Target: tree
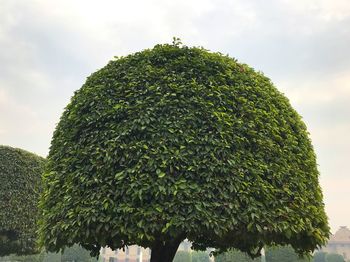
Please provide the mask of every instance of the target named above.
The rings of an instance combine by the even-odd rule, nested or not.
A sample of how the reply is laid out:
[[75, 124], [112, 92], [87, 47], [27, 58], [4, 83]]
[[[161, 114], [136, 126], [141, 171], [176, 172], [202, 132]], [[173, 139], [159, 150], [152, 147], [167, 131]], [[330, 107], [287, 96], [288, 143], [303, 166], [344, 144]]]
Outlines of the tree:
[[307, 258], [300, 258], [296, 252], [294, 251], [292, 247], [288, 246], [282, 246], [284, 247], [278, 246], [280, 247], [272, 247], [266, 248], [265, 257], [266, 255], [266, 261], [269, 262], [307, 262], [311, 260]]
[[326, 257], [327, 253], [325, 252], [317, 251], [319, 252], [315, 252], [313, 256], [313, 262], [326, 262]]
[[192, 262], [191, 253], [186, 251], [177, 251], [173, 261], [176, 262]]
[[330, 253], [326, 254], [326, 262], [343, 262], [345, 261], [342, 255], [341, 255], [334, 253]]
[[21, 255], [25, 255], [32, 254], [37, 252], [36, 245], [36, 236], [38, 212], [37, 207], [41, 190], [41, 175], [43, 171], [45, 159], [29, 152], [19, 149], [6, 146], [0, 146], [0, 256], [5, 256], [14, 253]]
[[210, 262], [209, 254], [207, 252], [203, 251], [194, 251], [191, 253], [192, 257], [192, 262]]
[[44, 253], [44, 251], [41, 255], [41, 256], [43, 260], [41, 261], [46, 262], [62, 262], [62, 254], [60, 253], [54, 253], [48, 252], [50, 253]]
[[115, 59], [106, 66], [89, 77], [83, 87], [75, 93], [60, 119], [53, 136], [44, 178], [45, 190], [40, 205], [43, 210], [40, 229], [40, 244], [50, 251], [57, 251], [63, 247], [77, 243], [97, 254], [102, 245], [116, 249], [135, 244], [152, 250], [151, 261], [172, 261], [179, 244], [186, 238], [192, 242], [194, 249], [205, 250], [208, 246], [224, 251], [232, 247], [248, 253], [252, 256], [259, 256], [262, 246], [276, 243], [284, 245], [291, 244], [298, 253], [309, 253], [326, 241], [329, 231], [320, 189], [315, 155], [305, 125], [284, 96], [272, 84], [268, 78], [231, 58], [199, 48], [188, 48], [175, 41], [172, 45], [166, 44], [125, 57]]
[[75, 245], [71, 247], [64, 250], [61, 261], [64, 262], [93, 262], [97, 261], [95, 258], [91, 257], [89, 252], [78, 245]]
[[237, 250], [232, 250], [225, 252], [215, 256], [215, 262], [259, 262], [261, 261], [261, 257], [260, 257], [253, 259], [246, 254], [241, 252]]
[[41, 262], [43, 261], [40, 255], [26, 255], [22, 256], [14, 255], [9, 255], [11, 256], [0, 257], [0, 262]]

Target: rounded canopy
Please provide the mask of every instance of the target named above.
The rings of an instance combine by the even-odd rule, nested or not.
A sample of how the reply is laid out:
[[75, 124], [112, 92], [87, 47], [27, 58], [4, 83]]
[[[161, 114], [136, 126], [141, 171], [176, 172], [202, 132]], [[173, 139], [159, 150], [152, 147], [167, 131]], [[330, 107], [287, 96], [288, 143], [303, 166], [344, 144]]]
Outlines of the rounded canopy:
[[6, 146], [0, 146], [0, 256], [3, 256], [15, 253], [20, 255], [23, 254], [37, 253], [36, 244], [37, 239], [36, 236], [38, 213], [38, 207], [39, 196], [41, 192], [41, 177], [45, 160], [41, 157], [29, 152], [17, 148], [13, 148]]
[[54, 134], [48, 159], [49, 163], [45, 178], [45, 191], [41, 204], [44, 211], [41, 229], [41, 243], [54, 252], [63, 246], [79, 243], [92, 250], [107, 245], [114, 249], [133, 244], [152, 248], [156, 242], [187, 238], [192, 241], [195, 248], [213, 247], [222, 250], [233, 247], [254, 255], [264, 244], [290, 244], [300, 253], [309, 252], [326, 241], [329, 233], [318, 177], [315, 155], [305, 125], [286, 97], [275, 88], [268, 78], [249, 67], [219, 53], [211, 53], [201, 48], [174, 45], [158, 45], [151, 49], [113, 60], [106, 66], [89, 77], [83, 87], [75, 93], [62, 116]]

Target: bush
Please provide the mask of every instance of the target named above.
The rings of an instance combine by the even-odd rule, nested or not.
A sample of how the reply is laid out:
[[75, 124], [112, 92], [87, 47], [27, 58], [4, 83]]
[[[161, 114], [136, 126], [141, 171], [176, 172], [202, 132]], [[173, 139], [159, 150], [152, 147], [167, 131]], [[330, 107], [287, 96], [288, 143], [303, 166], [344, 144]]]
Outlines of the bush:
[[88, 251], [77, 245], [72, 246], [72, 247], [65, 249], [61, 259], [62, 262], [95, 262], [97, 261], [96, 258], [91, 257], [89, 251]]
[[41, 157], [23, 150], [6, 146], [0, 146], [0, 256], [5, 256], [14, 253], [21, 255], [28, 254], [32, 254], [37, 252], [36, 245], [36, 236], [38, 213], [38, 202], [41, 191], [41, 175], [43, 171], [45, 160]]

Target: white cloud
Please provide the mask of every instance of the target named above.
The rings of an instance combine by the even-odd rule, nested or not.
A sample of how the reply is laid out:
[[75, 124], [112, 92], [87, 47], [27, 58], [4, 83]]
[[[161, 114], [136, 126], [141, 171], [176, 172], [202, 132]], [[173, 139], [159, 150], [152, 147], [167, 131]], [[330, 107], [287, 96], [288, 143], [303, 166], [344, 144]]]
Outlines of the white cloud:
[[[299, 108], [308, 107], [316, 107], [330, 105], [340, 103], [344, 101], [350, 101], [350, 71], [346, 71], [328, 76], [308, 77], [306, 75], [295, 79], [286, 79], [276, 84], [279, 88], [290, 100], [293, 105]], [[350, 113], [350, 104], [346, 102], [346, 105]]]
[[37, 133], [41, 133], [39, 121], [38, 116], [32, 108], [19, 104], [3, 90], [0, 90], [0, 119], [2, 130], [2, 135], [12, 135], [20, 133], [27, 135], [36, 135]]
[[292, 8], [300, 13], [306, 14], [310, 14], [310, 12], [315, 13], [318, 17], [327, 21], [334, 20], [341, 20], [350, 16], [350, 6], [348, 0], [318, 0], [302, 1], [284, 0], [284, 2], [288, 4], [290, 8]]
[[349, 205], [350, 185], [350, 177], [343, 177], [335, 179], [332, 177], [327, 177], [321, 176], [320, 182], [322, 187], [325, 203], [326, 211], [329, 217], [331, 229], [333, 233], [341, 226], [350, 226], [350, 219], [348, 205]]

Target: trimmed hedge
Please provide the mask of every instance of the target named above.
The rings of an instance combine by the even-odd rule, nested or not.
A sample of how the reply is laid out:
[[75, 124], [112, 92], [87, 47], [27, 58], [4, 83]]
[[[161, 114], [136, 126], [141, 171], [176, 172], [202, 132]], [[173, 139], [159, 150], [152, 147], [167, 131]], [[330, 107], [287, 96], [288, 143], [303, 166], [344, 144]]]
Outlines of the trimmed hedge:
[[37, 207], [41, 190], [41, 176], [45, 163], [45, 159], [34, 154], [17, 148], [13, 148], [6, 146], [0, 146], [0, 257], [14, 253], [21, 255], [36, 253], [36, 236], [38, 213]]
[[82, 88], [75, 93], [63, 114], [53, 136], [45, 178], [45, 188], [41, 203], [43, 214], [41, 222], [41, 244], [51, 251], [57, 251], [66, 245], [80, 244], [97, 253], [100, 247], [107, 245], [114, 249], [133, 244], [157, 249], [173, 247], [186, 238], [193, 242], [194, 248], [203, 249], [213, 247], [223, 251], [232, 247], [256, 256], [263, 245], [278, 244], [290, 244], [300, 253], [306, 253], [325, 243], [329, 233], [318, 177], [316, 158], [305, 125], [286, 97], [276, 89], [268, 78], [249, 67], [219, 53], [212, 53], [200, 48], [181, 46], [175, 43], [162, 45], [111, 61], [108, 65], [90, 76]]

